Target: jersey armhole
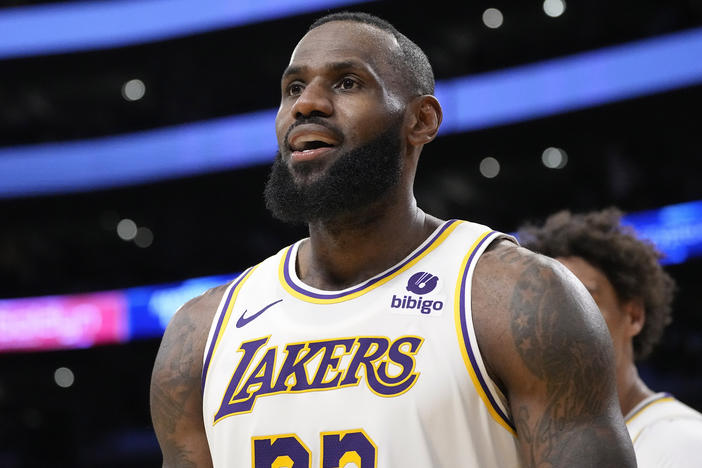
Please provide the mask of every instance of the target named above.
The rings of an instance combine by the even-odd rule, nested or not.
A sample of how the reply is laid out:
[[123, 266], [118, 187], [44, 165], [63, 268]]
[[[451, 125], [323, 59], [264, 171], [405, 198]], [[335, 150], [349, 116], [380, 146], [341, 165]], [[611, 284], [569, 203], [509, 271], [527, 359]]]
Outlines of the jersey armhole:
[[506, 399], [498, 387], [488, 374], [478, 347], [473, 324], [471, 305], [471, 283], [477, 260], [492, 242], [498, 239], [507, 239], [518, 244], [514, 238], [499, 232], [489, 230], [480, 235], [465, 255], [460, 268], [456, 286], [454, 312], [459, 345], [466, 368], [476, 391], [485, 405], [489, 413], [497, 423], [516, 437], [516, 428], [511, 419]]
[[210, 364], [217, 347], [225, 330], [238, 294], [243, 284], [258, 266], [254, 266], [247, 269], [241, 274], [227, 287], [218, 307], [218, 310], [210, 328], [203, 358], [201, 391], [204, 396], [206, 379]]

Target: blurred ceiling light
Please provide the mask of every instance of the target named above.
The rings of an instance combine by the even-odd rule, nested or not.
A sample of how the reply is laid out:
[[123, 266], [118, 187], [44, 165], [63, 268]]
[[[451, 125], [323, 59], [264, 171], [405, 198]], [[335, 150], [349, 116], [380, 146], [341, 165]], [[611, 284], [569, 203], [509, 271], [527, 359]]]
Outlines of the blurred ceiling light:
[[126, 100], [131, 101], [136, 101], [141, 99], [145, 94], [146, 88], [144, 82], [138, 79], [133, 79], [128, 81], [123, 85], [122, 90], [122, 95]]
[[139, 227], [135, 236], [134, 241], [137, 246], [141, 248], [148, 248], [153, 242], [154, 237], [152, 232], [149, 228], [145, 227]]
[[73, 385], [75, 379], [74, 374], [71, 369], [65, 367], [61, 367], [56, 369], [54, 373], [54, 377], [55, 383], [59, 386], [63, 388], [67, 388]]
[[566, 8], [565, 2], [562, 0], [545, 0], [543, 4], [543, 9], [546, 14], [551, 17], [557, 17], [561, 16], [564, 12]]
[[503, 15], [499, 9], [493, 8], [489, 8], [484, 11], [482, 17], [483, 23], [489, 28], [494, 29], [499, 28], [503, 23]]
[[136, 237], [138, 232], [136, 223], [130, 219], [126, 218], [119, 221], [117, 225], [117, 233], [119, 237], [123, 240], [128, 241], [132, 240]]
[[480, 163], [479, 169], [481, 174], [482, 175], [487, 178], [494, 178], [499, 174], [500, 170], [500, 164], [495, 158], [491, 157], [485, 157]]
[[565, 167], [568, 159], [567, 154], [565, 151], [559, 148], [549, 147], [543, 151], [542, 156], [542, 162], [547, 168], [554, 169], [561, 169]]

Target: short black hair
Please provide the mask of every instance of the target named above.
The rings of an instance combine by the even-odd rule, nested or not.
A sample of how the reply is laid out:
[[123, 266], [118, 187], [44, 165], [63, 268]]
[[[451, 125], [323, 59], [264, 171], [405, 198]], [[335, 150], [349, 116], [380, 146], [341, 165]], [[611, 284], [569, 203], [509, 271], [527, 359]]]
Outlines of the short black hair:
[[648, 356], [660, 340], [665, 328], [671, 321], [672, 303], [676, 287], [674, 281], [663, 269], [659, 261], [663, 256], [651, 242], [637, 238], [633, 228], [621, 224], [622, 211], [613, 207], [604, 210], [575, 215], [565, 209], [548, 217], [543, 226], [527, 225], [520, 228], [517, 234], [523, 247], [551, 257], [580, 257], [603, 272], [613, 286], [619, 300], [624, 301], [635, 299], [642, 299], [645, 310], [645, 321], [642, 330], [633, 338], [634, 358], [640, 361]]
[[376, 16], [362, 12], [351, 12], [345, 11], [329, 14], [318, 19], [311, 24], [309, 31], [329, 22], [336, 21], [346, 21], [367, 24], [375, 27], [392, 35], [398, 42], [402, 54], [389, 53], [388, 58], [397, 70], [402, 80], [402, 84], [410, 95], [430, 95], [434, 94], [435, 79], [431, 65], [426, 55], [419, 46], [400, 32], [389, 22]]

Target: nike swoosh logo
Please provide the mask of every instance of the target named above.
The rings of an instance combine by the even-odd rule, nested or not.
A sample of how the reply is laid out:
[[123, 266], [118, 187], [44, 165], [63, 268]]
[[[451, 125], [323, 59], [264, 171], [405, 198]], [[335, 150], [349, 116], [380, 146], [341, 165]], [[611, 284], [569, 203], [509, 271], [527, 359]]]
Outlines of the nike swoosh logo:
[[247, 310], [244, 311], [241, 316], [237, 321], [236, 328], [240, 328], [244, 326], [259, 316], [271, 307], [281, 302], [282, 302], [283, 298], [279, 300], [271, 303], [266, 306], [254, 314], [249, 317], [245, 317]]

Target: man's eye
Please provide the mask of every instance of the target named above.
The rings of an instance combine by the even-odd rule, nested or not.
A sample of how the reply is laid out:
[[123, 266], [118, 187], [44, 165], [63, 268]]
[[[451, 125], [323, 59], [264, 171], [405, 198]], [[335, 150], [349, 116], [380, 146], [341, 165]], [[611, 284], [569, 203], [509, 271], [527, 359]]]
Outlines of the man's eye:
[[299, 84], [294, 83], [288, 86], [288, 94], [292, 96], [294, 96], [299, 95], [302, 91], [302, 86]]
[[345, 78], [340, 82], [339, 87], [342, 89], [349, 90], [347, 89], [352, 89], [357, 86], [357, 82], [354, 80], [350, 78]]

